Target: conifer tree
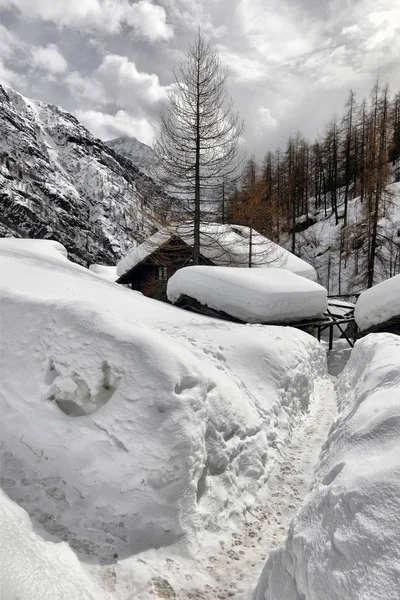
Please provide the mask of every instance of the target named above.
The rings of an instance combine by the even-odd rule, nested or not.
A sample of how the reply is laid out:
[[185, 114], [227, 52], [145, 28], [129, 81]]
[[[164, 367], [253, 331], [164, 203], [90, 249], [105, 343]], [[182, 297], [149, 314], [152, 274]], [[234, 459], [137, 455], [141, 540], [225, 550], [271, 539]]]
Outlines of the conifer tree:
[[234, 178], [239, 164], [238, 145], [243, 125], [233, 107], [233, 103], [226, 89], [228, 71], [221, 66], [218, 54], [199, 31], [185, 58], [178, 66], [174, 74], [174, 84], [169, 94], [168, 104], [161, 116], [159, 136], [155, 146], [156, 156], [163, 170], [163, 178], [168, 190], [176, 199], [175, 205], [171, 207], [174, 218], [178, 221], [186, 220], [193, 223], [193, 263], [198, 265], [200, 258], [200, 230], [203, 217], [207, 217], [207, 208], [216, 203], [224, 181]]

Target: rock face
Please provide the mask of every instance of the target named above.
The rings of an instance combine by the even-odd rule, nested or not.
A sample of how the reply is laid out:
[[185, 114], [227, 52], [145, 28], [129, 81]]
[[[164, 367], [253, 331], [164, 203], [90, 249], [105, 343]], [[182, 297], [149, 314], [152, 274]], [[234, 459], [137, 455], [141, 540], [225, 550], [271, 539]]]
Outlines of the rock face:
[[157, 163], [154, 152], [151, 147], [141, 142], [133, 137], [123, 136], [106, 142], [109, 147], [123, 157], [131, 161], [132, 162], [145, 173], [155, 179], [157, 178]]
[[1, 235], [15, 235], [25, 237], [55, 239], [66, 247], [71, 259], [82, 264], [92, 263], [115, 264], [128, 247], [156, 230], [165, 195], [161, 187], [129, 160], [120, 155], [84, 128], [75, 117], [58, 107], [27, 99], [14, 91], [0, 86], [0, 217]]

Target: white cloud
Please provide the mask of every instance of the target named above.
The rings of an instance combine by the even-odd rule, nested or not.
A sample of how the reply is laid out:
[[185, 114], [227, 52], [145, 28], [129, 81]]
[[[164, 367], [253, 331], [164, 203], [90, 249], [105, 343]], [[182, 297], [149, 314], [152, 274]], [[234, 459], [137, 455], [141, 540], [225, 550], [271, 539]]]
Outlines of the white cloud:
[[18, 83], [21, 83], [21, 79], [23, 79], [20, 74], [15, 73], [8, 68], [0, 58], [0, 83], [4, 86], [13, 88], [17, 87]]
[[341, 32], [341, 34], [351, 39], [354, 39], [360, 36], [360, 29], [359, 25], [355, 24], [353, 25], [344, 27]]
[[108, 98], [105, 97], [105, 91], [99, 81], [97, 81], [95, 75], [85, 76], [76, 71], [72, 71], [65, 79], [65, 82], [71, 93], [74, 98], [79, 101], [88, 100], [93, 103], [102, 105], [108, 103]]
[[[361, 76], [353, 66], [349, 54], [349, 50], [343, 45], [337, 47], [330, 51], [323, 53], [319, 57], [319, 68], [314, 71], [314, 80], [316, 87], [329, 89], [342, 88], [346, 87], [351, 88], [357, 84]], [[312, 63], [307, 65], [312, 73], [314, 69]]]
[[116, 55], [107, 55], [98, 69], [96, 75], [97, 79], [102, 83], [104, 88], [113, 99], [121, 104], [126, 104], [129, 99], [137, 97], [142, 99], [146, 102], [155, 103], [166, 98], [166, 88], [161, 85], [157, 75], [138, 71], [134, 61], [129, 61], [127, 57]]
[[12, 59], [16, 51], [23, 46], [18, 38], [4, 26], [0, 24], [0, 83], [6, 87], [22, 87], [25, 82], [25, 75], [15, 72], [14, 68], [10, 65], [10, 59]]
[[37, 47], [32, 49], [32, 56], [34, 65], [39, 68], [48, 71], [53, 74], [57, 74], [64, 73], [68, 68], [68, 63], [61, 53], [56, 45], [52, 44], [49, 44], [45, 47]]
[[236, 9], [236, 19], [238, 24], [247, 40], [250, 47], [257, 50], [268, 63], [280, 63], [311, 51], [315, 46], [319, 37], [317, 29], [312, 27], [310, 22], [306, 23], [304, 19], [300, 18], [299, 12], [293, 4], [289, 4], [282, 0], [271, 0], [267, 3], [263, 0], [240, 0]]
[[52, 22], [61, 27], [71, 27], [106, 32], [112, 34], [118, 33], [123, 25], [127, 24], [134, 28], [138, 34], [152, 41], [169, 39], [173, 34], [171, 26], [166, 21], [166, 13], [164, 8], [148, 0], [140, 0], [132, 4], [127, 0], [0, 0], [0, 7], [17, 8], [25, 19], [36, 19]]
[[251, 55], [247, 56], [244, 56], [237, 52], [221, 44], [220, 43], [217, 47], [222, 64], [228, 67], [230, 72], [234, 78], [243, 81], [255, 81], [264, 79], [266, 76], [266, 72], [265, 65], [256, 57]]
[[168, 88], [161, 85], [157, 75], [138, 71], [135, 63], [126, 57], [117, 55], [106, 55], [97, 70], [90, 75], [85, 77], [74, 71], [66, 80], [71, 90], [77, 97], [88, 99], [101, 105], [109, 103], [115, 103], [123, 108], [131, 108], [135, 106], [147, 110], [149, 106], [156, 105], [166, 99]]
[[83, 111], [78, 109], [75, 114], [78, 119], [92, 132], [98, 137], [105, 140], [110, 139], [124, 135], [136, 137], [140, 141], [146, 144], [151, 145], [154, 138], [154, 128], [146, 118], [136, 118], [128, 114], [126, 111], [120, 110], [115, 114], [109, 114], [92, 110]]
[[162, 6], [155, 5], [151, 2], [147, 0], [139, 0], [126, 11], [125, 18], [126, 22], [151, 41], [155, 41], [159, 39], [169, 39], [173, 35], [171, 27], [166, 22], [166, 15], [165, 10]]
[[7, 28], [0, 24], [0, 56], [4, 59], [9, 58], [13, 53], [18, 46], [19, 45], [19, 41]]
[[[151, 144], [154, 136], [154, 125], [157, 121], [157, 115], [160, 104], [166, 100], [168, 88], [161, 85], [157, 75], [141, 72], [137, 68], [134, 62], [129, 61], [127, 57], [116, 55], [107, 55], [103, 60], [98, 69], [88, 76], [84, 76], [76, 72], [70, 73], [65, 80], [74, 96], [87, 107], [75, 111], [76, 116], [92, 131], [99, 137], [103, 139], [108, 139], [122, 135], [132, 135], [144, 143]], [[118, 109], [114, 114], [110, 114], [109, 109], [110, 105], [114, 105]]]
[[[182, 33], [190, 33], [190, 36], [197, 31], [200, 25], [202, 32], [212, 38], [217, 39], [227, 32], [226, 21], [227, 21], [225, 11], [223, 6], [224, 0], [158, 0], [163, 6], [167, 8], [169, 21]], [[219, 4], [222, 16], [222, 22], [216, 25], [215, 20], [216, 12], [219, 12]], [[234, 4], [236, 0], [229, 0], [229, 4]]]
[[271, 109], [263, 106], [261, 106], [258, 111], [260, 116], [260, 121], [263, 128], [270, 129], [276, 129], [278, 125], [278, 123], [276, 119], [272, 116]]

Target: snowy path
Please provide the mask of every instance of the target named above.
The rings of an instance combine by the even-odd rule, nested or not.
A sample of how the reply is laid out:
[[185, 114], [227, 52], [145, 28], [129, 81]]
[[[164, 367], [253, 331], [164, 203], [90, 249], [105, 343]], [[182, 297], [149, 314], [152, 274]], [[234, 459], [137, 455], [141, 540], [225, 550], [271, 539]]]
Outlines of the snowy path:
[[333, 380], [322, 380], [318, 385], [314, 399], [310, 406], [309, 412], [302, 425], [282, 452], [271, 472], [269, 479], [270, 484], [262, 499], [262, 504], [248, 512], [243, 527], [232, 534], [229, 543], [221, 544], [221, 551], [202, 560], [198, 560], [187, 576], [193, 584], [179, 590], [175, 587], [173, 596], [161, 596], [169, 598], [200, 600], [223, 599], [248, 600], [257, 581], [269, 552], [278, 546], [284, 537], [291, 520], [298, 511], [308, 493], [314, 467], [321, 447], [324, 442], [336, 412], [336, 399]]

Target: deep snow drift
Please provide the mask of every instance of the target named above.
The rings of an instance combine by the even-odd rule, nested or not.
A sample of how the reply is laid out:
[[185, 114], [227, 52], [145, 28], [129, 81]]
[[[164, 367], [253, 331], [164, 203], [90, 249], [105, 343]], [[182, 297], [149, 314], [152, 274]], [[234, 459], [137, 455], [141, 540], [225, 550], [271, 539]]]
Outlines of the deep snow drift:
[[[217, 532], [242, 515], [254, 503], [257, 492], [267, 479], [278, 450], [303, 418], [313, 393], [315, 380], [326, 376], [325, 355], [318, 343], [307, 334], [287, 328], [237, 325], [197, 316], [147, 298], [106, 281], [86, 269], [68, 261], [63, 247], [55, 241], [0, 239], [0, 278], [2, 330], [1, 416], [3, 423], [2, 475], [5, 492], [27, 510], [32, 520], [58, 539], [66, 540], [80, 555], [108, 565], [153, 548], [173, 547], [194, 553], [203, 540], [204, 531]], [[137, 580], [124, 560], [124, 573], [133, 594]], [[152, 570], [141, 562], [141, 587], [145, 587]]]
[[0, 554], [0, 592], [3, 600], [105, 600], [110, 597], [104, 593], [99, 586], [95, 585], [81, 565], [77, 557], [65, 542], [55, 543], [45, 540], [34, 530], [27, 512], [11, 500], [0, 489], [0, 529], [1, 533]]
[[313, 492], [298, 515], [292, 522], [285, 542], [281, 548], [269, 556], [253, 600], [398, 600], [400, 592], [400, 522], [398, 518], [400, 491], [400, 337], [389, 334], [372, 334], [357, 342], [348, 363], [339, 379], [338, 390], [340, 410], [321, 453]]
[[361, 294], [356, 304], [355, 311], [355, 319], [360, 329], [364, 330], [387, 321], [394, 317], [400, 317], [400, 275], [396, 275], [365, 291]]
[[179, 270], [168, 280], [167, 293], [168, 298], [173, 304], [182, 296], [188, 296], [209, 307], [249, 323], [284, 322], [315, 317], [327, 310], [327, 292], [321, 285], [281, 268], [268, 268], [248, 269], [236, 267], [191, 266]]
[[110, 282], [116, 282], [117, 278], [116, 267], [114, 266], [108, 266], [102, 265], [94, 264], [89, 266], [89, 270], [94, 273], [98, 276]]

